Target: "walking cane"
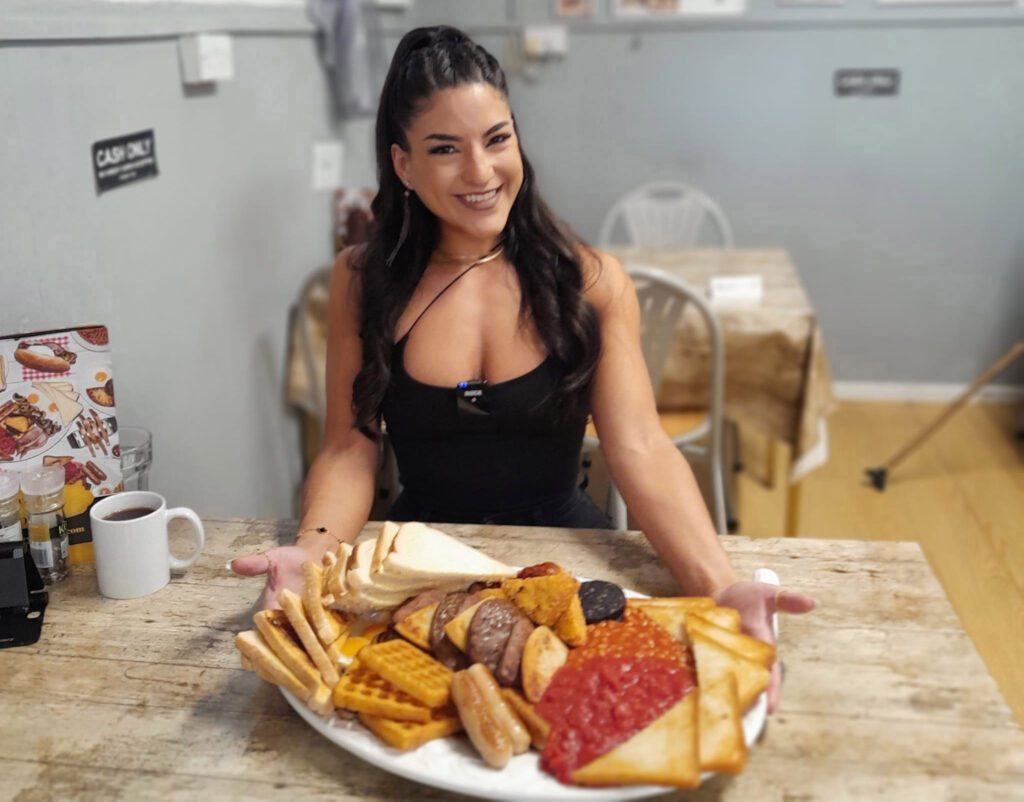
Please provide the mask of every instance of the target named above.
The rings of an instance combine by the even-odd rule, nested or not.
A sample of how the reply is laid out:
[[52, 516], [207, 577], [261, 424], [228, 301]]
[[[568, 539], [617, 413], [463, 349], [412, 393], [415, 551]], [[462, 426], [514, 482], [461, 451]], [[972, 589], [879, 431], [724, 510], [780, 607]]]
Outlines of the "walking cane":
[[933, 434], [979, 390], [1018, 358], [1024, 351], [1024, 341], [1019, 341], [990, 366], [932, 422], [880, 467], [864, 469], [872, 486], [881, 491], [885, 490], [888, 472], [904, 459], [922, 443]]

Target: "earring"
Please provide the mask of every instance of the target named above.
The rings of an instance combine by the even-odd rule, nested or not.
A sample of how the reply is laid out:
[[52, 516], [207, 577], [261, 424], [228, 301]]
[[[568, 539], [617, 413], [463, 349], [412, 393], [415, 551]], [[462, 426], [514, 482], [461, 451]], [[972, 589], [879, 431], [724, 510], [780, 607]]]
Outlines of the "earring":
[[410, 218], [409, 198], [410, 194], [410, 189], [407, 184], [403, 196], [403, 217], [399, 235], [394, 248], [385, 263], [387, 267], [390, 267], [398, 253], [404, 243], [408, 233]]

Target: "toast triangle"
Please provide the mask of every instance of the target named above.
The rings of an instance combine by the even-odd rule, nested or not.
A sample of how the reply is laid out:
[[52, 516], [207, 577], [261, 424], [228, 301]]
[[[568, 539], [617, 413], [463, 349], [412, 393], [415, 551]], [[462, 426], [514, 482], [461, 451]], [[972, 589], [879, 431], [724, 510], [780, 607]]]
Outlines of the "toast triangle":
[[579, 784], [596, 786], [651, 783], [686, 788], [696, 787], [700, 780], [698, 741], [698, 689], [694, 688], [667, 711], [629, 739], [602, 756], [572, 772], [572, 780]]

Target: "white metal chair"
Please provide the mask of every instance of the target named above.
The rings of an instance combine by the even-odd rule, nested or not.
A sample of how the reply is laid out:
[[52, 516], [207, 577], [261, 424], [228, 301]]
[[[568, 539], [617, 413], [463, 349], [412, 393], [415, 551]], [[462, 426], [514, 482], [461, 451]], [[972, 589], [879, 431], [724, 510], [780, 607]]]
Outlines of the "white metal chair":
[[669, 181], [656, 181], [641, 186], [619, 199], [612, 207], [603, 221], [598, 240], [599, 246], [628, 245], [656, 248], [689, 248], [708, 243], [728, 249], [733, 246], [733, 237], [730, 225], [720, 207], [702, 191], [681, 183]]
[[[671, 439], [683, 453], [702, 456], [707, 467], [713, 520], [717, 531], [723, 535], [727, 530], [722, 450], [725, 363], [724, 356], [724, 342], [716, 315], [704, 299], [684, 281], [666, 272], [651, 268], [634, 268], [629, 270], [641, 306], [641, 346], [652, 386], [656, 392], [660, 385], [668, 356], [673, 345], [678, 326], [689, 304], [699, 312], [707, 328], [709, 341], [709, 396], [706, 414], [697, 426]], [[608, 512], [616, 529], [627, 529], [627, 512], [624, 502], [613, 481], [609, 487]], [[584, 447], [591, 449], [599, 447], [599, 438], [589, 434], [584, 441]]]

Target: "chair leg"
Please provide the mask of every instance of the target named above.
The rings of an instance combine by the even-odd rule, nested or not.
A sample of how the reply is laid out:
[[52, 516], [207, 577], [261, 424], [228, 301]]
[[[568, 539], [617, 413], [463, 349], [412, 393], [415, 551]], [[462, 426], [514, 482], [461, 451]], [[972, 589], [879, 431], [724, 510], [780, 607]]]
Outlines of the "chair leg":
[[612, 520], [613, 527], [617, 530], [626, 530], [628, 526], [626, 505], [614, 482], [610, 482], [608, 504], [608, 513]]

